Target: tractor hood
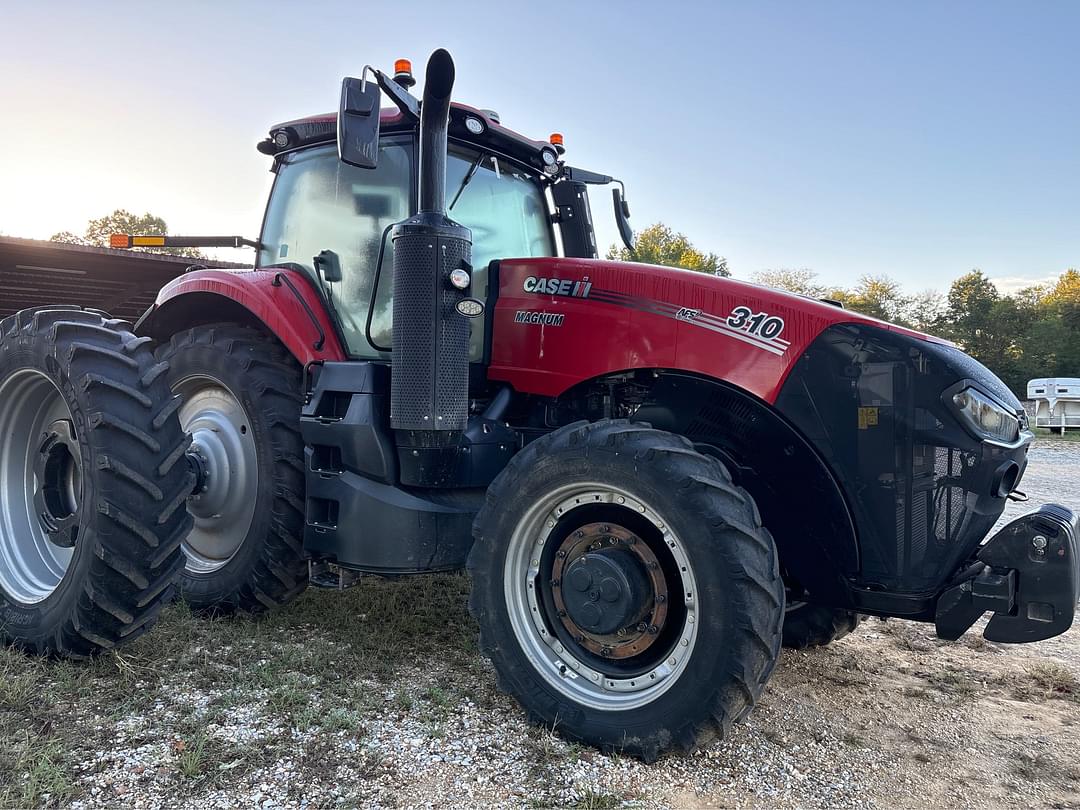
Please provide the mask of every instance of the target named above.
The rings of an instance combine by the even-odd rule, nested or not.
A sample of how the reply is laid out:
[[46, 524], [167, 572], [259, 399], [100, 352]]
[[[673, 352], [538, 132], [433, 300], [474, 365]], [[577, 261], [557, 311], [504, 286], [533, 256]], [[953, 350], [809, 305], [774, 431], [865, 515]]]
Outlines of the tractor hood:
[[626, 262], [565, 258], [503, 259], [498, 268], [498, 299], [494, 309], [490, 375], [512, 381], [518, 389], [556, 396], [581, 381], [615, 371], [642, 368], [679, 369], [729, 381], [767, 401], [774, 401], [795, 360], [810, 343], [831, 326], [848, 323], [870, 326], [920, 341], [949, 345], [947, 341], [861, 315], [821, 301], [741, 281], [672, 268]]

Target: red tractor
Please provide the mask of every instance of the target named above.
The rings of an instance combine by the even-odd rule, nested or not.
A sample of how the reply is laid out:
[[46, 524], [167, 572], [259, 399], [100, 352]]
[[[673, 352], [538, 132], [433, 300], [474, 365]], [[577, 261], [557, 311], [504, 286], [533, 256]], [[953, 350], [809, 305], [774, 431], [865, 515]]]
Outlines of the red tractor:
[[[469, 568], [473, 583], [471, 609], [501, 684], [537, 719], [571, 737], [649, 759], [726, 729], [753, 709], [783, 645], [821, 645], [853, 629], [863, 614], [936, 622], [939, 635], [955, 640], [987, 611], [986, 637], [1007, 642], [1042, 640], [1069, 628], [1077, 599], [1077, 517], [1062, 507], [1042, 507], [986, 538], [1021, 479], [1031, 438], [1022, 406], [998, 377], [947, 342], [846, 311], [834, 304], [690, 271], [598, 260], [586, 186], [619, 182], [566, 164], [560, 142], [532, 141], [502, 126], [496, 113], [451, 103], [454, 65], [444, 50], [428, 62], [422, 103], [412, 95], [409, 66], [344, 80], [340, 112], [279, 124], [261, 145], [276, 175], [251, 271], [192, 270], [166, 286], [135, 327], [92, 310], [53, 306], [21, 312], [0, 322], [0, 626], [5, 641], [43, 655], [88, 656], [140, 636], [175, 592], [204, 611], [258, 611], [290, 603], [310, 583], [343, 586], [362, 572], [396, 575]], [[238, 244], [246, 240], [123, 236], [117, 245]], [[628, 206], [616, 187], [615, 219], [629, 244]]]

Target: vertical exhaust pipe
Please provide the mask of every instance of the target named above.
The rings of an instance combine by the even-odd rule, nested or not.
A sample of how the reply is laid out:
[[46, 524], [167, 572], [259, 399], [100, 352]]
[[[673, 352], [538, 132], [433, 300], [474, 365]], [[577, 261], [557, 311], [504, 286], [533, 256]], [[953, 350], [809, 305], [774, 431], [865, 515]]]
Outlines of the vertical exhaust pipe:
[[446, 216], [445, 203], [448, 122], [451, 96], [455, 75], [453, 62], [448, 52], [442, 49], [434, 51], [427, 65], [420, 120], [420, 164], [417, 214], [394, 226], [392, 233], [394, 247], [393, 268], [394, 289], [392, 342], [391, 423], [397, 442], [402, 484], [431, 487], [453, 486], [460, 439], [467, 423], [469, 322], [455, 307], [466, 294], [450, 285], [447, 277], [455, 268], [470, 268], [472, 233]]
[[446, 215], [445, 200], [448, 120], [452, 90], [455, 77], [455, 68], [449, 53], [443, 49], [438, 49], [431, 56], [427, 65], [420, 120], [420, 159], [418, 211]]

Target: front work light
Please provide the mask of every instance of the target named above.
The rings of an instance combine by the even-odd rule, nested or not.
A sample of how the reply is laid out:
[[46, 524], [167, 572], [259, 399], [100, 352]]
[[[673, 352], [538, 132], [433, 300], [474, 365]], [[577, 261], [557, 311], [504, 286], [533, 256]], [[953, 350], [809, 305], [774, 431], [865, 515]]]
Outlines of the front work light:
[[457, 268], [450, 273], [448, 278], [452, 287], [459, 290], [465, 290], [469, 285], [471, 281], [469, 273], [465, 269]]
[[483, 314], [485, 308], [483, 302], [477, 299], [471, 298], [464, 298], [455, 305], [456, 310], [462, 315], [467, 318], [473, 318], [478, 317]]
[[1015, 442], [1019, 438], [1020, 430], [1019, 420], [1005, 408], [973, 388], [967, 388], [954, 395], [952, 399], [962, 418], [977, 434], [984, 438], [1005, 443]]

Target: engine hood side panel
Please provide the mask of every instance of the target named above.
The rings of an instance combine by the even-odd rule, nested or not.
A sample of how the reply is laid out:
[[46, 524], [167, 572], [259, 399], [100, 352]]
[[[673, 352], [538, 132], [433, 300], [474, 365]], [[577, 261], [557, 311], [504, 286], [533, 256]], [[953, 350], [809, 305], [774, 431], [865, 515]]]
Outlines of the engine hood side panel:
[[898, 329], [821, 302], [748, 283], [669, 268], [618, 262], [564, 258], [560, 259], [507, 259], [500, 264], [498, 300], [492, 315], [492, 350], [489, 378], [509, 382], [517, 391], [554, 396], [585, 380], [616, 371], [638, 368], [667, 368], [693, 372], [729, 382], [767, 402], [774, 403], [796, 359], [825, 328], [840, 322], [868, 322], [890, 329]]

